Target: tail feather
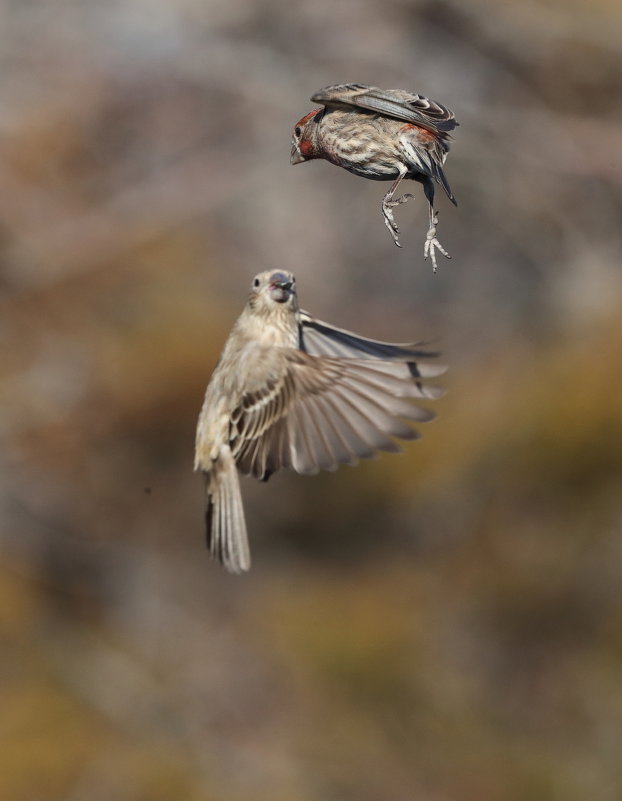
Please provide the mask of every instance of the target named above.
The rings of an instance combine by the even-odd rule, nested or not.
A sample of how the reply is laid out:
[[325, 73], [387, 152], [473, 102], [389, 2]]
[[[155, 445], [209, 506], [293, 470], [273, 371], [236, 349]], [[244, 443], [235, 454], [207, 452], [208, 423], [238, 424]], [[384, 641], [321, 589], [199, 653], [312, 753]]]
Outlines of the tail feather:
[[443, 169], [441, 165], [433, 161], [432, 164], [433, 167], [432, 172], [434, 177], [445, 192], [451, 202], [456, 206], [458, 205], [447, 179]]
[[221, 454], [217, 463], [208, 475], [206, 488], [207, 494], [206, 524], [207, 542], [211, 554], [218, 559], [229, 572], [238, 573], [249, 571], [251, 563], [247, 532], [237, 470], [231, 453], [228, 449]]

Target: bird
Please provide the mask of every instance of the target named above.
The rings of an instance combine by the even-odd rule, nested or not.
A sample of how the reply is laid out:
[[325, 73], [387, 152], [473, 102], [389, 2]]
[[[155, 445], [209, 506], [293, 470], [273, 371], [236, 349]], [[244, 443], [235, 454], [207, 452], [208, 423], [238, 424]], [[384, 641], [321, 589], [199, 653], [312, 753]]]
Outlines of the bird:
[[420, 436], [407, 421], [426, 422], [436, 416], [433, 411], [415, 404], [416, 399], [435, 399], [444, 393], [440, 387], [425, 384], [423, 379], [440, 375], [447, 368], [427, 361], [439, 355], [422, 349], [422, 343], [396, 344], [372, 340], [318, 320], [299, 307], [294, 275], [286, 270], [260, 272], [253, 280], [246, 305], [232, 329], [209, 382], [197, 424], [194, 468], [205, 476], [207, 545], [210, 551], [232, 574], [248, 571], [251, 561], [238, 472], [264, 481], [281, 468], [304, 474], [335, 470], [340, 464], [355, 464], [359, 458], [371, 458], [376, 451], [396, 452], [401, 450], [394, 438], [408, 440]]
[[431, 257], [434, 273], [437, 269], [436, 254], [437, 248], [446, 258], [451, 258], [436, 237], [438, 215], [434, 208], [435, 182], [441, 186], [453, 204], [458, 205], [444, 173], [443, 166], [453, 137], [448, 133], [458, 126], [454, 113], [445, 106], [422, 95], [399, 89], [385, 89], [354, 83], [327, 86], [311, 96], [311, 101], [323, 105], [308, 113], [297, 122], [292, 131], [291, 163], [296, 164], [315, 159], [324, 159], [356, 175], [378, 181], [394, 181], [382, 201], [383, 217], [396, 245], [400, 248], [399, 231], [394, 219], [393, 208], [415, 196], [409, 192], [394, 200], [394, 194], [403, 179], [412, 179], [421, 183], [429, 206], [429, 226], [424, 247], [424, 259]]

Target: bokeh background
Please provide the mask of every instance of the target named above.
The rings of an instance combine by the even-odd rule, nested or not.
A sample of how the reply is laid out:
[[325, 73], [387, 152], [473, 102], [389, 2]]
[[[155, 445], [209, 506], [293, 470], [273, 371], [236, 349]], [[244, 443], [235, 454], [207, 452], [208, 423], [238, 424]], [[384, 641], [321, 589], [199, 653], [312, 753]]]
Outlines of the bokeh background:
[[[622, 218], [622, 6], [612, 0], [500, 3], [487, 0], [318, 0], [305, 4], [273, 0], [66, 0], [54, 3], [7, 2], [0, 4], [0, 250], [1, 336], [0, 797], [9, 801], [578, 801], [622, 798], [622, 287], [620, 222]], [[254, 274], [271, 267], [294, 270], [303, 306], [319, 317], [379, 339], [434, 341], [449, 366], [438, 417], [405, 452], [314, 478], [278, 474], [266, 485], [243, 482], [255, 565], [245, 578], [227, 576], [204, 550], [202, 480], [192, 472], [194, 426], [209, 375]], [[386, 185], [358, 179], [323, 162], [289, 166], [290, 131], [319, 87], [344, 80], [412, 89], [449, 105], [461, 123], [446, 168], [460, 207], [439, 196], [440, 239], [453, 255], [434, 276], [421, 251], [428, 217], [422, 195], [397, 211], [404, 249], [394, 248], [378, 210]]]

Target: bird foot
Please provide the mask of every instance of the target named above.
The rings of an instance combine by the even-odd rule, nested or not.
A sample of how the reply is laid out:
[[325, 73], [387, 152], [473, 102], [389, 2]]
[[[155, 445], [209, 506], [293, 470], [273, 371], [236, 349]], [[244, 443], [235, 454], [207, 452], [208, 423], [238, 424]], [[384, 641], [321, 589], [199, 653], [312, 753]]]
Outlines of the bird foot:
[[429, 228], [426, 236], [426, 240], [424, 244], [424, 259], [431, 257], [433, 268], [433, 272], [437, 273], [436, 248], [448, 259], [452, 259], [450, 255], [444, 248], [438, 240], [436, 236], [436, 226], [438, 223], [438, 213], [435, 213], [431, 219]]
[[415, 198], [412, 193], [406, 193], [396, 200], [392, 200], [389, 196], [385, 196], [382, 202], [382, 210], [385, 224], [389, 230], [393, 238], [394, 242], [398, 247], [402, 247], [399, 241], [399, 229], [394, 219], [393, 212], [394, 207], [406, 202], [411, 198]]

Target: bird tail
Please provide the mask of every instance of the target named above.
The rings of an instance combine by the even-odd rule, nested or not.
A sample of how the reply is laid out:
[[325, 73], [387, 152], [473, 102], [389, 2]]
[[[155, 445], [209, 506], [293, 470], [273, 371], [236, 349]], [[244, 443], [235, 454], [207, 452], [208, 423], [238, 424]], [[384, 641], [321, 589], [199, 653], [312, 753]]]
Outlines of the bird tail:
[[206, 488], [207, 496], [206, 523], [207, 544], [212, 555], [219, 559], [225, 568], [231, 573], [241, 573], [249, 570], [251, 563], [247, 532], [238, 475], [234, 459], [229, 448], [224, 448], [211, 472], [206, 476], [207, 480]]
[[453, 194], [443, 169], [441, 165], [434, 163], [433, 166], [433, 175], [445, 192], [452, 203], [457, 206], [457, 202]]

